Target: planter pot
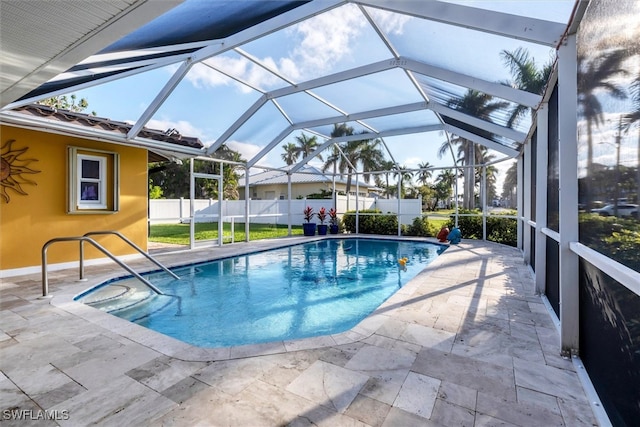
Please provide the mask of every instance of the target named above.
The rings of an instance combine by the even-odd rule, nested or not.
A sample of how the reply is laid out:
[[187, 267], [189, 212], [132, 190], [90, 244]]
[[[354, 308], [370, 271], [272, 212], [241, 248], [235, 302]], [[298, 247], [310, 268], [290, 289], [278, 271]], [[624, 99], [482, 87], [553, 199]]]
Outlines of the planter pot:
[[327, 234], [328, 226], [329, 225], [323, 224], [319, 224], [317, 227], [318, 231], [318, 235], [325, 235]]
[[316, 223], [303, 223], [303, 232], [305, 236], [314, 236], [316, 232]]
[[330, 234], [338, 234], [339, 228], [339, 226], [337, 225], [332, 224], [331, 226], [330, 224], [329, 230]]

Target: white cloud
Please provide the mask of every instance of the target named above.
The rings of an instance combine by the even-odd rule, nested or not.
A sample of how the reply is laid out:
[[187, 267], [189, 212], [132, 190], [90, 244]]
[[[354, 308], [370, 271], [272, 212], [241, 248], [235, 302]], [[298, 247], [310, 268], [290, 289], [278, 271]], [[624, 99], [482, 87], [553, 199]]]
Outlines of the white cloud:
[[415, 157], [410, 157], [405, 159], [401, 164], [401, 166], [404, 166], [408, 168], [417, 168], [418, 164], [422, 163], [423, 162], [422, 158], [413, 156]]
[[[367, 23], [357, 7], [352, 5], [345, 5], [299, 23], [285, 30], [283, 35], [292, 40], [295, 45], [287, 54], [281, 57], [265, 56], [259, 59], [268, 67], [295, 81], [302, 81], [317, 77], [331, 68], [337, 61], [352, 54], [351, 47], [353, 41]], [[242, 57], [217, 56], [207, 59], [207, 63], [228, 73], [236, 76], [262, 90], [271, 90], [282, 81], [261, 67]], [[250, 88], [202, 64], [196, 64], [185, 77], [197, 88], [209, 88], [224, 85], [234, 85], [244, 93], [251, 92]], [[170, 70], [175, 71], [176, 67]]]
[[279, 70], [283, 75], [288, 77], [291, 79], [298, 81], [300, 78], [300, 72], [296, 63], [290, 58], [281, 58], [279, 62]]
[[292, 53], [290, 60], [294, 61], [301, 77], [306, 79], [308, 75], [317, 76], [324, 71], [331, 68], [335, 62], [346, 56], [351, 54], [351, 45], [353, 40], [367, 23], [357, 7], [351, 5], [347, 5], [327, 12], [302, 22], [288, 30], [300, 38], [300, 42]]
[[[210, 88], [223, 85], [229, 85], [233, 83], [233, 80], [224, 75], [201, 64], [196, 64], [191, 69], [185, 78], [185, 79], [193, 84], [193, 86], [199, 89]], [[211, 59], [207, 61], [212, 61]], [[237, 66], [233, 68], [237, 68]]]
[[[281, 81], [278, 77], [269, 72], [263, 68], [243, 57], [234, 58], [222, 56], [211, 58], [205, 61], [212, 66], [229, 74], [237, 77], [256, 88], [263, 90], [268, 90]], [[251, 87], [234, 80], [224, 75], [205, 66], [197, 67], [204, 70], [194, 73], [190, 73], [187, 77], [192, 81], [195, 86], [202, 85], [210, 87], [214, 87], [223, 84], [236, 86], [243, 93], [248, 93], [254, 91]], [[265, 65], [273, 70], [277, 69], [275, 62], [270, 56], [261, 60]]]
[[150, 129], [154, 129], [159, 130], [166, 131], [170, 129], [176, 129], [181, 135], [189, 137], [196, 137], [202, 139], [204, 136], [204, 132], [187, 121], [182, 120], [178, 121], [152, 119], [144, 126]]
[[[229, 148], [240, 153], [245, 160], [250, 160], [258, 154], [263, 147], [253, 144], [236, 141], [229, 141], [225, 143]], [[265, 165], [259, 162], [257, 163]]]
[[395, 13], [373, 8], [368, 8], [367, 10], [370, 14], [377, 25], [379, 25], [383, 32], [388, 34], [403, 35], [405, 24], [413, 18], [406, 15]]

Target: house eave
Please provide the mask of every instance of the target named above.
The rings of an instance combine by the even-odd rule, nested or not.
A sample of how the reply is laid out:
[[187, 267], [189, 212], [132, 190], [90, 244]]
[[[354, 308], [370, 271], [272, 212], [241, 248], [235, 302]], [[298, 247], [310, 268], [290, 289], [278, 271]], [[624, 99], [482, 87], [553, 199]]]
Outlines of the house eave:
[[188, 158], [203, 155], [204, 149], [190, 147], [139, 137], [132, 139], [127, 139], [125, 134], [117, 132], [91, 128], [87, 128], [58, 121], [44, 118], [28, 117], [23, 114], [10, 111], [4, 111], [0, 113], [0, 124], [10, 126], [37, 131], [83, 138], [114, 144], [143, 148], [152, 151], [157, 150], [174, 154], [178, 158]]

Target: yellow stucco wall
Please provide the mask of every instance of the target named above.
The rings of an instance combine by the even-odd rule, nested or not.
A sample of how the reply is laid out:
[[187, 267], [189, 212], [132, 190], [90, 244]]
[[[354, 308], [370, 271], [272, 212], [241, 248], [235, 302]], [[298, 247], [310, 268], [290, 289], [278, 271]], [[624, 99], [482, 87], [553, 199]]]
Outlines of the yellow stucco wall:
[[[21, 195], [7, 188], [8, 181], [1, 181], [10, 201], [0, 200], [0, 270], [41, 266], [41, 251], [44, 244], [52, 238], [66, 236], [79, 236], [89, 231], [102, 230], [114, 230], [119, 231], [143, 249], [147, 248], [147, 150], [12, 127], [2, 126], [0, 130], [0, 145], [4, 145], [10, 140], [15, 140], [11, 147], [14, 153], [28, 146], [27, 151], [19, 155], [18, 159], [38, 159], [27, 166], [40, 172], [36, 174], [22, 174], [24, 178], [35, 181], [37, 185], [23, 184], [19, 185], [28, 195]], [[68, 214], [66, 201], [67, 193], [67, 146], [81, 147], [119, 153], [120, 163], [120, 208], [118, 212], [91, 214]], [[48, 249], [48, 264], [78, 261], [79, 243], [55, 243]], [[93, 238], [114, 254], [121, 255], [136, 253], [130, 248], [114, 236], [97, 236]], [[100, 258], [105, 256], [85, 244], [85, 259]], [[3, 158], [7, 158], [6, 149], [2, 149]], [[20, 164], [16, 159], [14, 166]]]

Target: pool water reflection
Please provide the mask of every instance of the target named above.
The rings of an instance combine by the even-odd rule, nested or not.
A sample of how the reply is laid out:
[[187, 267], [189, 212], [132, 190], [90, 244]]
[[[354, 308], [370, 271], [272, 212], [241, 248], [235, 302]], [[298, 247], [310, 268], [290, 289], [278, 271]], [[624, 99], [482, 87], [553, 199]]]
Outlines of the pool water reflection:
[[[203, 347], [220, 347], [288, 340], [339, 333], [351, 329], [436, 258], [447, 247], [431, 243], [389, 240], [361, 239], [328, 239], [175, 269], [181, 280], [172, 279], [161, 273], [154, 273], [146, 277], [166, 295], [154, 295], [134, 278], [117, 281], [81, 296], [79, 300], [141, 325], [191, 344]], [[101, 292], [109, 296], [102, 299]]]

